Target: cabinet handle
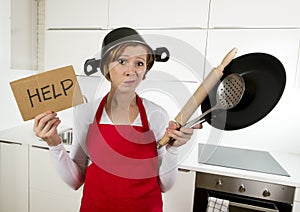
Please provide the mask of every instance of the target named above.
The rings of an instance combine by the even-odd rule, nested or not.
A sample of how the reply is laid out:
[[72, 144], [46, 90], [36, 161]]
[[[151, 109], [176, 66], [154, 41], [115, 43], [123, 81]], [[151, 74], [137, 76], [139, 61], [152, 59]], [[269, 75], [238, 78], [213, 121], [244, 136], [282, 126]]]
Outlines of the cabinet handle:
[[36, 145], [32, 145], [33, 148], [37, 148], [47, 150], [49, 150], [49, 148], [47, 147], [38, 146]]
[[22, 143], [14, 142], [0, 140], [0, 143], [12, 144], [16, 145], [20, 145], [21, 147]]
[[181, 168], [178, 168], [178, 171], [181, 172], [190, 172], [190, 170]]
[[[45, 150], [49, 150], [49, 147], [38, 146], [36, 145], [32, 145], [31, 147]], [[68, 153], [70, 153], [70, 151], [68, 150], [65, 151]]]

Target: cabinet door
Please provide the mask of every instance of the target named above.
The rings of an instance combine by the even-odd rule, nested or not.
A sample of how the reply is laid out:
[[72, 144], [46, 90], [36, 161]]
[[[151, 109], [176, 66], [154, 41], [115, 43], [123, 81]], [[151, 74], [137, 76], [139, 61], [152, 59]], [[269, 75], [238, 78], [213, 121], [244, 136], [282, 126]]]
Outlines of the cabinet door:
[[28, 212], [28, 147], [29, 146], [15, 143], [5, 143], [0, 141], [0, 178], [0, 212]]
[[108, 4], [109, 0], [66, 0], [62, 1], [56, 0], [45, 0], [45, 21], [46, 29], [53, 28], [106, 28], [108, 19]]
[[207, 58], [208, 62], [206, 65], [206, 72], [210, 71], [211, 67], [207, 67], [210, 65], [214, 66], [218, 65], [228, 51], [235, 47], [239, 48], [236, 57], [249, 53], [258, 52], [268, 53], [278, 58], [284, 66], [287, 76], [286, 87], [291, 88], [295, 86], [295, 82], [299, 47], [300, 37], [300, 33], [299, 29], [235, 29], [227, 30], [209, 30], [207, 48]]
[[163, 194], [164, 207], [164, 211], [167, 212], [192, 212], [193, 210], [194, 191], [195, 187], [195, 177], [196, 175], [194, 171], [187, 170], [183, 170], [179, 169], [177, 179], [175, 184], [170, 190]]
[[[295, 83], [295, 88], [300, 89], [300, 42], [299, 42], [298, 57], [297, 62], [298, 66], [297, 67], [297, 71]], [[300, 29], [299, 31], [299, 39], [300, 41]]]
[[299, 11], [300, 3], [298, 0], [279, 0], [275, 1], [271, 0], [266, 0], [262, 1], [258, 0], [247, 1], [231, 0], [222, 1], [220, 0], [211, 1], [210, 11], [210, 15], [209, 28], [215, 28], [234, 27], [241, 28], [241, 27], [245, 28], [262, 27], [262, 28], [269, 27], [300, 27], [300, 15]]
[[189, 27], [206, 28], [207, 24], [208, 16], [209, 1], [207, 0], [202, 1], [196, 0], [192, 0], [184, 2], [180, 0], [167, 0], [163, 1], [157, 0], [153, 0], [148, 2], [135, 0], [130, 1], [110, 0], [109, 15], [109, 28], [113, 28], [121, 26], [130, 26], [136, 28], [142, 29], [151, 28], [184, 28]]
[[296, 212], [300, 211], [300, 202], [294, 202], [293, 204], [293, 208], [292, 212]]
[[62, 181], [62, 180], [58, 174], [51, 157], [49, 150], [38, 147], [33, 146], [30, 150], [30, 172], [29, 170], [30, 178], [30, 212], [41, 212], [39, 211], [48, 212], [59, 211], [70, 212], [79, 211], [81, 196], [82, 189], [75, 191]]
[[84, 73], [83, 70], [84, 64], [86, 60], [91, 58], [95, 58], [95, 55], [99, 54], [103, 37], [105, 31], [97, 30], [46, 30], [45, 56], [45, 70], [49, 70], [69, 65], [73, 65], [75, 70], [76, 74], [82, 75]]
[[205, 55], [206, 35], [206, 30], [196, 29], [175, 29], [171, 30], [137, 30], [144, 38], [149, 45], [154, 49], [158, 47], [166, 47], [169, 51], [170, 55], [170, 59], [166, 62], [156, 62], [152, 68], [147, 75], [147, 79], [156, 80], [170, 81], [193, 82], [198, 82], [202, 81], [204, 74]]
[[294, 199], [293, 208], [293, 212], [297, 212], [300, 211], [300, 189], [298, 186], [295, 191]]

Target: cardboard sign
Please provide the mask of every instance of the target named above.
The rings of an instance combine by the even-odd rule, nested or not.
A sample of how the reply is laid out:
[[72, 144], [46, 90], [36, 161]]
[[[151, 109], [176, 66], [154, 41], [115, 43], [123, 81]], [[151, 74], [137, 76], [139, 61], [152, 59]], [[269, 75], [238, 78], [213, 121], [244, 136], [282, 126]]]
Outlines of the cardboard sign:
[[80, 104], [84, 102], [78, 82], [72, 66], [69, 66], [41, 73], [28, 77], [17, 80], [10, 83], [11, 88], [24, 121], [32, 119], [37, 115], [49, 110], [57, 112], [71, 107]]

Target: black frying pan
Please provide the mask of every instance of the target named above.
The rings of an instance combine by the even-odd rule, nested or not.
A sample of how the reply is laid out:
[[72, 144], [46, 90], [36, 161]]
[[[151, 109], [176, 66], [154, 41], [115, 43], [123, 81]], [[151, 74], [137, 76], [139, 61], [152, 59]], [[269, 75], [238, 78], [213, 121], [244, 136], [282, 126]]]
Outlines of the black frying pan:
[[[205, 118], [207, 122], [215, 128], [227, 130], [235, 130], [247, 127], [257, 122], [267, 115], [276, 105], [280, 99], [284, 90], [286, 82], [286, 75], [285, 70], [281, 62], [274, 56], [264, 53], [251, 53], [235, 58], [224, 70], [224, 74], [221, 81], [227, 76], [232, 73], [237, 73], [241, 75], [245, 82], [245, 92], [240, 102], [233, 108], [229, 110], [219, 110], [210, 114]], [[217, 84], [209, 93], [206, 99], [202, 102], [201, 107], [202, 112], [204, 112], [216, 104], [216, 92], [219, 84]]]

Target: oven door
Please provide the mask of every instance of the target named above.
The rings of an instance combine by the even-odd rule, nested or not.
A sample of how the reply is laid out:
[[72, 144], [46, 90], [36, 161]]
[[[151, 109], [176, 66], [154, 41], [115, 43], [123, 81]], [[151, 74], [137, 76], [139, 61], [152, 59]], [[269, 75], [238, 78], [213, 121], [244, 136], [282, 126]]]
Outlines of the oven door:
[[193, 211], [196, 212], [206, 212], [207, 208], [208, 201], [208, 197], [213, 197], [226, 200], [229, 200], [229, 212], [259, 212], [257, 211], [266, 212], [277, 212], [281, 211], [290, 212], [292, 211], [292, 205], [290, 204], [274, 201], [265, 200], [256, 198], [243, 196], [236, 194], [234, 194], [206, 189], [202, 188], [195, 188], [194, 204]]
[[232, 212], [238, 211], [239, 212], [257, 211], [272, 212], [279, 211], [290, 212], [292, 211], [295, 187], [271, 183], [248, 179], [207, 173], [197, 172], [196, 177], [194, 200], [194, 212], [206, 212], [209, 197], [213, 197], [229, 201], [229, 211]]
[[237, 195], [230, 194], [226, 193], [222, 193], [213, 191], [209, 191], [207, 196], [229, 200], [229, 211], [232, 212], [256, 212], [260, 211], [265, 212], [279, 212], [278, 208], [277, 207], [273, 202], [269, 202], [252, 198], [249, 198]]

